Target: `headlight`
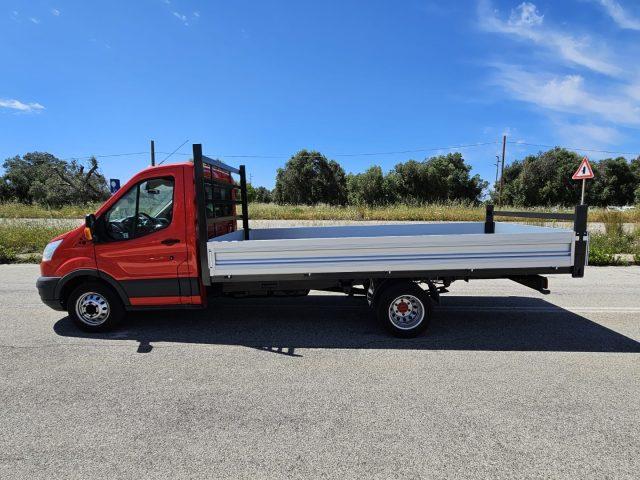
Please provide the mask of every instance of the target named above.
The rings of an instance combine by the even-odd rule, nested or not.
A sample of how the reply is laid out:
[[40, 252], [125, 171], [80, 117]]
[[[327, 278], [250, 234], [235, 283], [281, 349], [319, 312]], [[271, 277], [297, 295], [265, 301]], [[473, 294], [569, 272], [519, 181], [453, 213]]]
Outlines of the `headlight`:
[[56, 240], [58, 241], [54, 241], [47, 244], [43, 252], [42, 259], [44, 261], [49, 261], [58, 247], [62, 242], [62, 240]]

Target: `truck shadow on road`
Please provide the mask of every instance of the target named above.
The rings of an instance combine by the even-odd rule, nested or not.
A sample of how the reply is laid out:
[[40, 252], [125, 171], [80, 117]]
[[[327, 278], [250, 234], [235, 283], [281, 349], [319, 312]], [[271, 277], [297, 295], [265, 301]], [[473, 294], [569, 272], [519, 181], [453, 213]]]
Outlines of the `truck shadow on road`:
[[297, 349], [306, 348], [400, 349], [431, 350], [542, 351], [575, 352], [640, 352], [640, 343], [584, 317], [538, 298], [520, 297], [478, 297], [446, 296], [434, 310], [433, 319], [426, 335], [413, 339], [399, 339], [390, 336], [378, 326], [363, 298], [332, 295], [312, 295], [298, 298], [215, 299], [206, 310], [135, 312], [118, 331], [100, 334], [88, 334], [77, 329], [67, 316], [53, 326], [59, 336], [109, 340], [135, 340], [139, 342], [138, 353], [150, 353], [157, 342], [227, 345], [238, 345], [290, 356], [301, 356]]

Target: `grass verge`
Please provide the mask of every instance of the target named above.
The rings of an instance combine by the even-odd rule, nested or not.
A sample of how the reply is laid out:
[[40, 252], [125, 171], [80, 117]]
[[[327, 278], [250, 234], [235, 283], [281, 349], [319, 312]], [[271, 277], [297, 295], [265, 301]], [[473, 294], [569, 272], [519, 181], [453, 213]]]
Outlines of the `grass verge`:
[[66, 206], [59, 208], [49, 208], [36, 204], [30, 205], [14, 202], [5, 202], [0, 204], [0, 218], [51, 218], [74, 219], [83, 218], [88, 213], [95, 212], [101, 204], [73, 205]]
[[[478, 221], [484, 219], [484, 212], [482, 208], [431, 205], [423, 208], [399, 205], [394, 207], [366, 208], [348, 207], [343, 208], [324, 206], [309, 207], [303, 206], [279, 206], [268, 204], [255, 204], [250, 207], [253, 217], [262, 219], [357, 220], [389, 220], [458, 221], [473, 220]], [[600, 218], [605, 224], [605, 233], [593, 233], [590, 237], [590, 265], [622, 265], [634, 262], [640, 264], [640, 226], [631, 232], [625, 232], [623, 225], [629, 218], [627, 212], [618, 212], [600, 211]], [[29, 263], [38, 262], [42, 251], [47, 243], [54, 237], [70, 229], [66, 226], [52, 226], [33, 224], [6, 223], [0, 225], [0, 263]], [[59, 216], [52, 218], [65, 218], [62, 212], [78, 212], [71, 209], [58, 211]], [[36, 209], [29, 212], [43, 212], [35, 207], [28, 207]], [[621, 258], [621, 254], [629, 258]], [[79, 218], [75, 215], [69, 218]]]
[[69, 230], [67, 227], [53, 227], [37, 225], [22, 225], [10, 224], [4, 225], [0, 224], [0, 263], [31, 263], [40, 261], [40, 255], [47, 243], [54, 237]]
[[[282, 205], [257, 203], [249, 205], [250, 218], [254, 219], [275, 220], [370, 220], [393, 221], [483, 221], [485, 217], [485, 207], [455, 204], [397, 205], [377, 207], [362, 207], [352, 206], [340, 207], [325, 205], [308, 206], [304, 205]], [[640, 207], [622, 212], [616, 212], [598, 208], [594, 208], [589, 210], [589, 221], [607, 223], [615, 220], [624, 223], [640, 223]], [[543, 207], [533, 208], [511, 207], [504, 206], [502, 210], [532, 211], [547, 212], [552, 211], [572, 213], [574, 209]], [[500, 221], [518, 221], [518, 219], [500, 218]]]
[[640, 264], [640, 230], [636, 228], [636, 231], [631, 233], [599, 233], [591, 234], [590, 239], [589, 265], [627, 265], [631, 263]]
[[[278, 220], [370, 220], [393, 221], [480, 221], [484, 219], [485, 213], [484, 206], [473, 206], [452, 203], [446, 204], [405, 205], [401, 204], [378, 207], [366, 207], [350, 206], [340, 207], [325, 205], [282, 205], [258, 203], [253, 203], [248, 206], [251, 219]], [[17, 203], [0, 203], [0, 218], [65, 218], [80, 219], [87, 213], [96, 211], [99, 205], [95, 204], [65, 206], [58, 209], [52, 209], [37, 205], [28, 205]], [[640, 207], [622, 212], [614, 212], [604, 209], [594, 208], [589, 211], [589, 222], [610, 222], [613, 218], [624, 223], [640, 223]], [[558, 209], [547, 207], [534, 208], [502, 207], [506, 209], [528, 211], [549, 211], [572, 212], [572, 209]]]

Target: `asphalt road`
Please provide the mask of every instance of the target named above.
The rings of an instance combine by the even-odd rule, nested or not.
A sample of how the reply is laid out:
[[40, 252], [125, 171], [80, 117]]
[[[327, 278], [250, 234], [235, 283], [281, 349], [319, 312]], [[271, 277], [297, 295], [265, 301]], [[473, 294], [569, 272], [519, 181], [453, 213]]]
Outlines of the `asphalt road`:
[[589, 268], [585, 279], [551, 277], [551, 295], [545, 296], [505, 280], [454, 284], [438, 309], [427, 336], [410, 340], [391, 339], [372, 322], [362, 299], [329, 294], [287, 299], [223, 300], [203, 312], [163, 312], [137, 314], [118, 332], [91, 337], [76, 331], [63, 313], [53, 311], [40, 304], [34, 285], [39, 269], [30, 265], [1, 266], [0, 274], [0, 478], [159, 478], [599, 478], [637, 478], [640, 470], [640, 268]]

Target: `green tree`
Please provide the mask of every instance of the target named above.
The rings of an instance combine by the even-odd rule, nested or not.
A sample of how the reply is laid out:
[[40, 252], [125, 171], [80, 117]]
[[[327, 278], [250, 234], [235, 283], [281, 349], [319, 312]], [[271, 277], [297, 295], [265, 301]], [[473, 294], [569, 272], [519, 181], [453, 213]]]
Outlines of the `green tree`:
[[338, 163], [332, 160], [328, 160], [325, 156], [318, 152], [314, 151], [301, 150], [291, 157], [284, 168], [277, 169], [276, 184], [274, 193], [275, 201], [281, 204], [304, 204], [311, 205], [319, 203], [325, 203], [335, 205], [344, 205], [346, 201], [346, 176], [344, 171]]
[[250, 203], [255, 201], [256, 195], [256, 189], [252, 186], [251, 182], [246, 184], [247, 196], [247, 201]]
[[256, 187], [249, 183], [247, 185], [247, 196], [248, 202], [266, 203], [270, 203], [272, 200], [271, 195], [271, 191], [262, 186]]
[[589, 181], [587, 185], [586, 200], [587, 204], [602, 206], [620, 206], [633, 204], [635, 200], [635, 191], [638, 185], [638, 177], [633, 173], [632, 164], [622, 157], [613, 159], [605, 159], [595, 164], [594, 169], [595, 176], [593, 180]]
[[33, 152], [27, 154], [6, 159], [3, 165], [5, 172], [0, 181], [2, 195], [5, 200], [11, 200], [26, 203], [37, 203], [54, 207], [74, 203], [84, 203], [103, 200], [109, 197], [109, 192], [105, 178], [99, 171], [98, 161], [92, 157], [86, 166], [76, 161], [68, 162], [63, 161], [48, 153]]
[[371, 206], [384, 205], [394, 201], [395, 195], [388, 178], [384, 176], [381, 166], [372, 166], [363, 173], [357, 174], [349, 174], [347, 178], [348, 203], [354, 205], [364, 205]]
[[574, 205], [579, 201], [581, 185], [570, 178], [582, 160], [578, 154], [559, 147], [547, 151], [525, 157], [522, 161], [517, 161], [505, 167], [504, 188], [501, 201], [505, 204], [521, 206], [537, 206]]
[[631, 161], [631, 169], [636, 179], [636, 187], [634, 191], [634, 202], [640, 206], [640, 156]]
[[268, 189], [266, 187], [260, 186], [255, 189], [255, 201], [261, 203], [271, 203], [272, 201], [272, 192]]
[[461, 154], [457, 152], [429, 158], [421, 162], [410, 160], [404, 163], [397, 164], [389, 176], [390, 187], [400, 201], [407, 203], [445, 202], [449, 201], [478, 202], [488, 183], [481, 179], [479, 175], [470, 176], [471, 166], [467, 164]]

